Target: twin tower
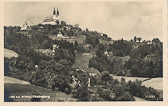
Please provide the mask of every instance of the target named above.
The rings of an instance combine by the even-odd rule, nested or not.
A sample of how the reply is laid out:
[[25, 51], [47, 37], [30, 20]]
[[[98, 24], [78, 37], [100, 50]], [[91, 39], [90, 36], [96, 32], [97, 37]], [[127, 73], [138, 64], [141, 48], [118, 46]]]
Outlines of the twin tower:
[[56, 12], [54, 7], [53, 14], [53, 16], [45, 19], [43, 20], [45, 21], [40, 24], [45, 25], [56, 25], [60, 23], [60, 21], [59, 17], [60, 19], [59, 15], [59, 11], [58, 8]]

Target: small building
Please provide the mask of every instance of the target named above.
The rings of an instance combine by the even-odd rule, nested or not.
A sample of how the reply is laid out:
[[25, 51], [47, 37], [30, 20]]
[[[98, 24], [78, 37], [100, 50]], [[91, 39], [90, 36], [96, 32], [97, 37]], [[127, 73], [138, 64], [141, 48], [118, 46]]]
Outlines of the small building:
[[90, 76], [96, 76], [98, 74], [96, 73], [89, 73]]
[[54, 53], [56, 49], [59, 48], [59, 45], [55, 44], [53, 44], [53, 48], [52, 49]]
[[38, 68], [38, 65], [35, 65], [35, 68]]

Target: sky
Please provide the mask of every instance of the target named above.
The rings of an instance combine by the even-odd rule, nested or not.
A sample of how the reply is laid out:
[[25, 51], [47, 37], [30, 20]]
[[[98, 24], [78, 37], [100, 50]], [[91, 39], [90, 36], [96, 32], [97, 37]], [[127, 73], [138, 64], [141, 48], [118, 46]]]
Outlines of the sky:
[[33, 22], [34, 24], [38, 23], [43, 22], [44, 18], [48, 16], [52, 16], [53, 11], [54, 7], [59, 9], [60, 15], [60, 20], [63, 20], [72, 25], [79, 24], [79, 25], [82, 29], [86, 29], [87, 28], [92, 31], [95, 31], [107, 34], [109, 36], [113, 39], [116, 40], [123, 38], [127, 40], [133, 39], [135, 37], [133, 36], [141, 37], [143, 41], [144, 40], [151, 40], [154, 38], [158, 38], [162, 41], [162, 24], [163, 24], [162, 20], [163, 16], [162, 11], [162, 6], [160, 3], [156, 2], [19, 2], [7, 2], [4, 6], [4, 25], [9, 26], [21, 26], [26, 21], [31, 24]]

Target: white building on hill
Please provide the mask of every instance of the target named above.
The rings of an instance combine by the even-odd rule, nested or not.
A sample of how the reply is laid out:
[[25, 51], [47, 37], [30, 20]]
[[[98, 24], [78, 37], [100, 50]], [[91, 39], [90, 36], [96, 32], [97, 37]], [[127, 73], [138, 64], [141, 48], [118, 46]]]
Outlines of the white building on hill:
[[57, 38], [69, 39], [69, 37], [63, 36], [61, 32], [59, 31], [57, 35]]

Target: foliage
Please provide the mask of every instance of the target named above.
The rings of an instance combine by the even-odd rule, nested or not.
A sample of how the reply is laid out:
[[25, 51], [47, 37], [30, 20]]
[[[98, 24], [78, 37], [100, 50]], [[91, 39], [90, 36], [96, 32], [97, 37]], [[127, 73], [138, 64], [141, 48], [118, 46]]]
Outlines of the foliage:
[[96, 46], [99, 42], [98, 38], [94, 36], [87, 36], [86, 39], [86, 43], [90, 44], [94, 47], [96, 47]]
[[152, 100], [159, 101], [163, 100], [162, 95], [163, 94], [158, 91], [150, 87], [148, 88], [144, 86], [140, 85], [143, 83], [137, 80], [133, 82], [131, 81], [130, 80], [127, 84], [129, 88], [130, 89], [128, 89], [131, 94], [135, 96], [143, 98], [147, 100]]
[[81, 88], [80, 86], [77, 90], [76, 95], [77, 93], [77, 99], [78, 97], [79, 101], [88, 101], [89, 99], [89, 93], [87, 87], [83, 86]]
[[111, 80], [112, 78], [108, 72], [106, 71], [105, 71], [100, 74], [102, 74], [101, 79], [103, 82], [104, 80], [105, 88], [106, 89], [107, 82]]
[[111, 45], [110, 50], [111, 51], [112, 51], [115, 56], [120, 56], [121, 57], [129, 55], [132, 51], [132, 47], [131, 43], [127, 42], [128, 41], [119, 40], [115, 42]]

